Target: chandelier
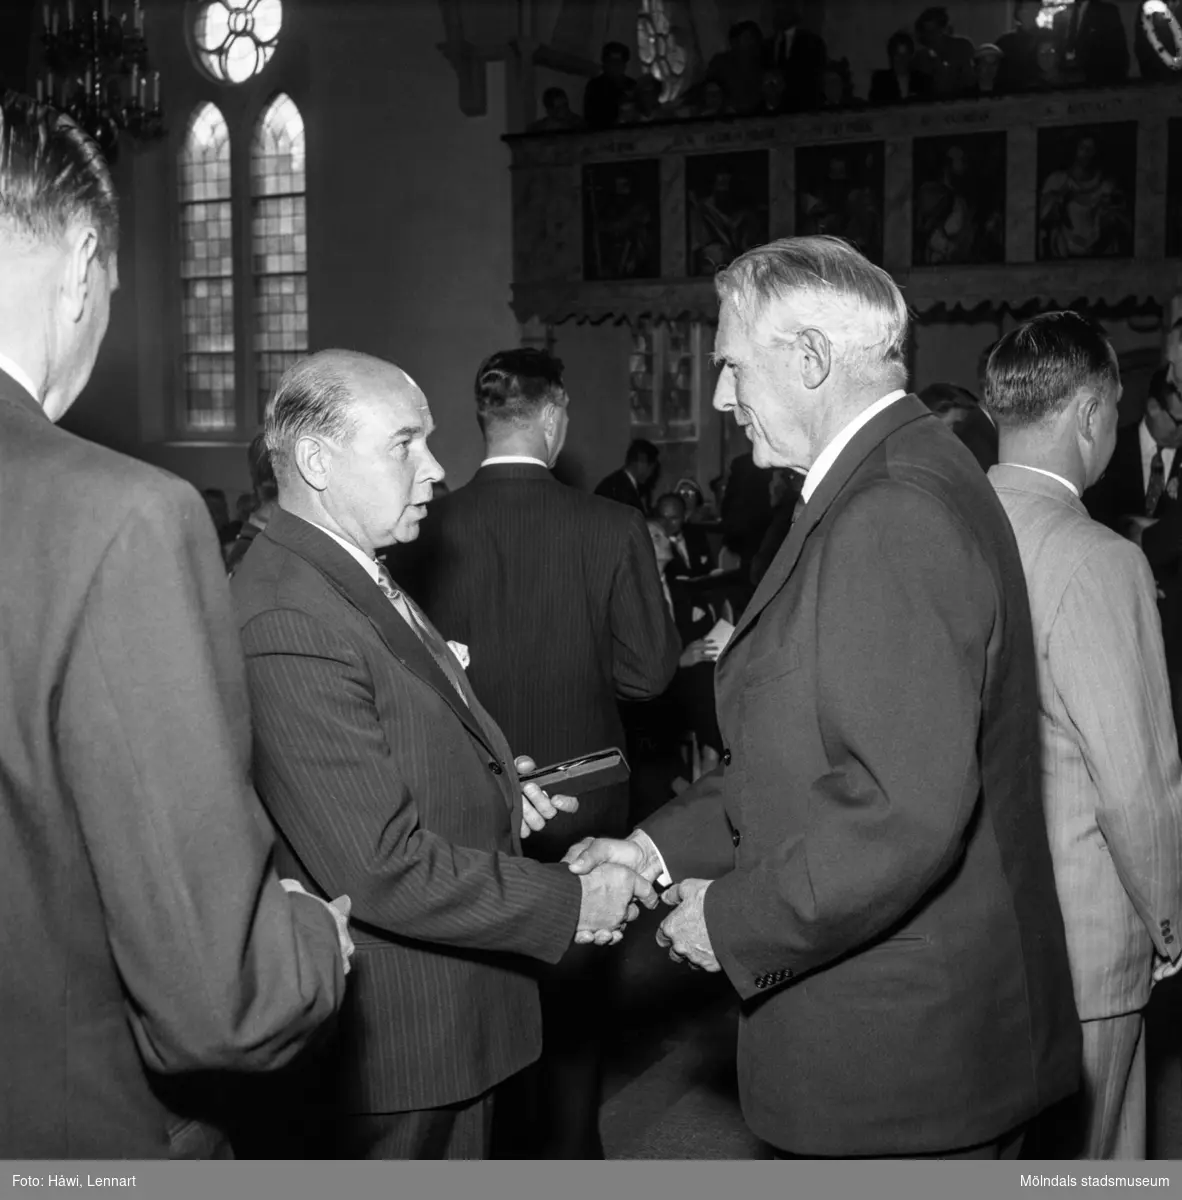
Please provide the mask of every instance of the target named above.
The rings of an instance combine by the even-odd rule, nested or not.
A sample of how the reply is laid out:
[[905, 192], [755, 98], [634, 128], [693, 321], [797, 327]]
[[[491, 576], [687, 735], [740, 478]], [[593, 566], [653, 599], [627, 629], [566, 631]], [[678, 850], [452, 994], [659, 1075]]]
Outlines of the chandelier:
[[67, 113], [93, 138], [108, 161], [115, 161], [121, 133], [141, 142], [164, 135], [159, 72], [149, 70], [142, 1], [117, 6], [124, 10], [113, 16], [111, 0], [92, 4], [67, 0], [66, 5], [42, 3], [45, 74], [36, 81], [37, 98]]

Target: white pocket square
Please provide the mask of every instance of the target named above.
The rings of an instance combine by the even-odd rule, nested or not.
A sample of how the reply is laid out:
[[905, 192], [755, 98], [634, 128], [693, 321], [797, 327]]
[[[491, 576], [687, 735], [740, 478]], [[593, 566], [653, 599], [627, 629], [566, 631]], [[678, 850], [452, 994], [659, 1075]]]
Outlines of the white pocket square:
[[454, 641], [448, 641], [447, 644], [457, 659], [462, 669], [467, 670], [470, 662], [470, 654], [467, 646], [461, 643]]

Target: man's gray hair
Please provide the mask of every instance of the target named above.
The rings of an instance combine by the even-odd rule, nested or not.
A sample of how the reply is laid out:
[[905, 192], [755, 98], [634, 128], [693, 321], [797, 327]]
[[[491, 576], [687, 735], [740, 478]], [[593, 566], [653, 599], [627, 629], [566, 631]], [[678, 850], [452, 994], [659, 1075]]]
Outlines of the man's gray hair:
[[791, 338], [803, 328], [815, 328], [825, 333], [844, 369], [860, 380], [889, 382], [898, 387], [906, 382], [906, 348], [910, 317], [901, 293], [891, 276], [841, 239], [828, 236], [785, 238], [745, 252], [714, 277], [719, 300], [732, 303], [752, 326], [766, 320], [774, 339]]
[[281, 480], [293, 467], [295, 446], [302, 437], [313, 436], [341, 443], [349, 440], [355, 432], [349, 365], [355, 359], [368, 361], [365, 356], [336, 351], [325, 351], [300, 359], [285, 371], [266, 407], [264, 419], [264, 439], [276, 476]]

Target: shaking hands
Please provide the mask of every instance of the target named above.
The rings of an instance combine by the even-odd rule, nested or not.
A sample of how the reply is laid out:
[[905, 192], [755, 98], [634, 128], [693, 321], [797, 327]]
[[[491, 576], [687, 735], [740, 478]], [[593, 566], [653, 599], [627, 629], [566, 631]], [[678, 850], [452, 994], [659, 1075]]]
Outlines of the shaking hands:
[[[704, 916], [704, 898], [711, 881], [686, 879], [668, 888], [660, 898], [674, 909], [660, 924], [656, 937], [658, 944], [668, 949], [671, 960], [714, 973], [721, 969], [713, 951]], [[628, 839], [585, 839], [570, 848], [564, 858], [571, 871], [586, 879], [593, 873], [614, 867], [628, 869], [638, 881], [651, 885], [664, 871], [664, 865], [650, 838], [635, 835]], [[589, 937], [581, 921], [576, 943], [609, 944], [599, 933]], [[632, 904], [628, 920], [634, 919], [639, 910]], [[651, 902], [643, 901], [648, 908], [656, 907], [655, 893]], [[618, 941], [623, 932], [619, 932], [609, 940]]]

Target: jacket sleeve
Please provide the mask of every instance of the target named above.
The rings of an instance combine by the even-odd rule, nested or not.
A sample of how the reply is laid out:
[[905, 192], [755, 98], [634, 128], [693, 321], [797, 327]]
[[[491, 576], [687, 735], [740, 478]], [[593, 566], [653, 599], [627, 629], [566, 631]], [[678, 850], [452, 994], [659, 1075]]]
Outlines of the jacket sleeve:
[[630, 516], [625, 545], [612, 583], [610, 616], [613, 641], [613, 673], [617, 694], [624, 698], [642, 700], [657, 697], [666, 689], [676, 672], [681, 646], [676, 626], [666, 604], [650, 536], [643, 518], [636, 514]]
[[[428, 728], [407, 713], [407, 740], [391, 745], [380, 720], [369, 668], [348, 640], [310, 616], [293, 610], [270, 610], [247, 620], [242, 632], [255, 723], [257, 779], [271, 815], [305, 867], [328, 893], [351, 895], [355, 920], [395, 935], [459, 949], [523, 954], [553, 963], [569, 948], [577, 927], [582, 887], [566, 868], [512, 855], [457, 846], [421, 825], [414, 793], [400, 765], [409, 755], [435, 753]], [[474, 805], [488, 802], [484, 795], [471, 798]]]
[[721, 765], [702, 777], [683, 793], [668, 802], [640, 825], [658, 850], [672, 879], [699, 878], [714, 879], [733, 869], [735, 857], [734, 842], [723, 799], [725, 788], [725, 768]]
[[1067, 586], [1052, 626], [1048, 646], [1049, 668], [1057, 691], [1080, 738], [1088, 772], [1100, 795], [1096, 820], [1122, 883], [1161, 957], [1175, 960], [1182, 951], [1180, 912], [1182, 905], [1182, 776], [1153, 577], [1143, 555], [1130, 543], [1111, 541], [1085, 558]]
[[[881, 936], [934, 890], [959, 860], [979, 793], [978, 736], [987, 644], [995, 621], [994, 580], [964, 528], [939, 500], [905, 483], [890, 482], [860, 493], [837, 515], [821, 552], [817, 602], [816, 696], [819, 727], [830, 767], [811, 783], [808, 821], [796, 837], [761, 849], [760, 857], [715, 881], [706, 895], [705, 916], [716, 955], [741, 997], [756, 995], [754, 979], [780, 969], [803, 975]], [[745, 804], [777, 804], [775, 793], [745, 797]]]
[[73, 650], [60, 688], [57, 733], [59, 755], [104, 907], [112, 954], [127, 992], [131, 1023], [147, 1066], [157, 1071], [268, 1069], [285, 1064], [309, 1040], [343, 1000], [344, 980], [335, 922], [317, 899], [284, 893], [272, 865], [274, 834], [248, 781], [249, 716], [240, 653], [222, 560], [205, 507], [191, 487], [171, 481], [143, 496], [106, 549], [77, 622]]

